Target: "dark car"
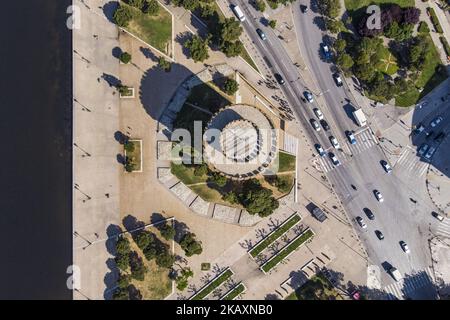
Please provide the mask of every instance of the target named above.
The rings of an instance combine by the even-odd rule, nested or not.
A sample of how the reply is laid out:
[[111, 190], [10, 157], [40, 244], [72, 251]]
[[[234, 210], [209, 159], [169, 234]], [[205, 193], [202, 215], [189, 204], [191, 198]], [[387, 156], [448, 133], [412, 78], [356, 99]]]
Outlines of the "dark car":
[[284, 85], [285, 83], [285, 81], [281, 75], [277, 73], [274, 74], [276, 80], [280, 85]]
[[375, 233], [376, 235], [379, 240], [383, 240], [384, 238], [384, 236], [382, 232], [378, 230], [375, 230]]
[[441, 143], [444, 138], [445, 138], [446, 134], [445, 132], [440, 132], [437, 136], [436, 134], [436, 138], [435, 136], [434, 139], [437, 143]]
[[256, 31], [262, 40], [265, 41], [267, 38], [265, 34], [261, 29], [257, 28]]
[[366, 208], [363, 209], [363, 210], [366, 215], [370, 220], [374, 220], [375, 218], [374, 214], [373, 213], [370, 209]]
[[308, 7], [305, 5], [300, 5], [301, 12], [304, 13], [308, 12]]
[[320, 123], [325, 131], [331, 130], [330, 129], [330, 128], [327, 122], [327, 121], [322, 119], [321, 121], [320, 119]]

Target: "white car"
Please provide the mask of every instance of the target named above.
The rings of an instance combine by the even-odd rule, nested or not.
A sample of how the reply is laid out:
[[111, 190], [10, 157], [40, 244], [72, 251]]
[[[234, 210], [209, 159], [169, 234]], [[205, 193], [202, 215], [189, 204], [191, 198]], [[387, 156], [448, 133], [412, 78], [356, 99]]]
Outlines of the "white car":
[[423, 156], [427, 150], [428, 150], [429, 146], [428, 144], [422, 144], [418, 150], [418, 154], [421, 156]]
[[425, 158], [428, 160], [430, 160], [434, 154], [436, 150], [436, 147], [430, 147], [427, 153], [425, 154]]
[[313, 111], [317, 118], [320, 120], [324, 119], [323, 113], [322, 113], [320, 109], [316, 108], [314, 108]]
[[388, 161], [383, 160], [382, 159], [381, 164], [383, 168], [386, 172], [386, 173], [390, 173], [392, 172], [392, 168], [390, 166], [387, 162]]
[[320, 127], [317, 121], [313, 119], [310, 120], [311, 124], [316, 131], [320, 131]]
[[340, 149], [340, 145], [336, 138], [334, 136], [330, 136], [329, 138], [331, 143], [335, 149]]
[[313, 103], [314, 100], [312, 95], [309, 91], [305, 91], [304, 94], [304, 96], [309, 103]]
[[436, 117], [435, 120], [434, 118], [430, 124], [433, 129], [435, 127], [444, 119], [440, 116]]
[[408, 254], [409, 252], [410, 254], [410, 250], [407, 244], [405, 243], [407, 242], [401, 241], [400, 240], [400, 245], [403, 251]]
[[374, 193], [376, 198], [379, 202], [383, 202], [384, 200], [384, 199], [380, 191], [376, 190], [374, 190]]
[[434, 211], [431, 213], [433, 217], [434, 217], [441, 222], [444, 221], [444, 217], [438, 213]]
[[335, 153], [329, 152], [329, 156], [331, 160], [335, 166], [339, 166], [340, 164], [340, 162], [334, 154]]
[[364, 221], [362, 217], [358, 216], [356, 218], [357, 223], [359, 224], [361, 228], [366, 229], [367, 227], [367, 226]]

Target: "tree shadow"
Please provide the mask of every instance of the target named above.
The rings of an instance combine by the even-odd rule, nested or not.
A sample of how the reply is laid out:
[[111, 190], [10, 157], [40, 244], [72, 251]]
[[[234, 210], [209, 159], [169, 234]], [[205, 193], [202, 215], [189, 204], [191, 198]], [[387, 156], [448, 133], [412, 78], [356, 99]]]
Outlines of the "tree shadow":
[[116, 141], [123, 145], [127, 143], [130, 137], [120, 131], [116, 131], [114, 134], [114, 137]]
[[121, 55], [123, 52], [123, 50], [119, 47], [117, 46], [112, 49], [112, 56], [115, 58], [119, 59]]
[[326, 31], [325, 21], [323, 17], [319, 16], [317, 16], [313, 18], [313, 24], [317, 26], [321, 31]]
[[119, 6], [119, 2], [117, 1], [110, 1], [103, 6], [103, 13], [109, 22], [116, 24], [113, 17], [114, 13]]
[[192, 38], [193, 35], [189, 32], [185, 31], [187, 32], [179, 33], [174, 40], [182, 46], [182, 53], [188, 58], [190, 58], [191, 57], [189, 49], [185, 47], [185, 42]]
[[120, 80], [116, 77], [113, 75], [105, 73], [103, 73], [101, 77], [110, 87], [116, 87], [121, 84], [121, 80]]
[[142, 45], [139, 49], [146, 58], [151, 60], [155, 62], [158, 62], [159, 60], [157, 56], [148, 48], [146, 47], [142, 47]]
[[142, 228], [146, 225], [145, 224], [144, 222], [139, 220], [135, 217], [131, 215], [128, 215], [123, 218], [122, 222], [125, 228], [128, 232], [131, 232], [137, 229]]

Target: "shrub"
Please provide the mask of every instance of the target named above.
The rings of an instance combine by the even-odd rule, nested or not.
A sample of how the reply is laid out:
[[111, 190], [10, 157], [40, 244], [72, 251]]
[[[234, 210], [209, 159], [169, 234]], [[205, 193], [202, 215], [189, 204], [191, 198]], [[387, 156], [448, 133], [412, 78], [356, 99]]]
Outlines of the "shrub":
[[131, 11], [128, 7], [123, 6], [119, 6], [116, 10], [113, 15], [113, 19], [116, 24], [121, 27], [127, 27], [129, 22], [133, 17], [133, 15]]
[[231, 191], [227, 193], [222, 197], [223, 200], [228, 202], [232, 204], [235, 204], [239, 202], [238, 196], [237, 196], [235, 192]]
[[221, 188], [223, 188], [226, 184], [228, 180], [226, 177], [216, 172], [214, 172], [211, 177], [211, 181], [215, 183], [215, 184]]
[[430, 19], [434, 27], [436, 32], [439, 33], [443, 33], [443, 31], [442, 26], [441, 26], [439, 21], [433, 8], [429, 7], [427, 7], [427, 11], [430, 17]]
[[189, 257], [196, 254], [200, 254], [202, 253], [202, 249], [201, 242], [196, 240], [196, 237], [194, 233], [189, 232], [181, 239], [180, 244], [181, 248], [184, 250], [185, 254]]
[[131, 57], [132, 58], [130, 54], [126, 52], [122, 52], [119, 57], [119, 59], [122, 63], [127, 64], [131, 61]]
[[421, 21], [418, 28], [418, 32], [421, 33], [429, 33], [430, 31], [428, 26], [426, 22], [425, 21]]
[[176, 278], [175, 280], [177, 287], [178, 290], [182, 291], [187, 287], [188, 283], [188, 279], [194, 275], [193, 271], [189, 268], [185, 268], [181, 269], [180, 273]]
[[159, 57], [158, 62], [158, 66], [162, 69], [167, 72], [170, 72], [171, 68], [171, 63], [168, 61], [163, 57]]
[[194, 175], [197, 176], [202, 176], [207, 174], [208, 172], [208, 167], [206, 163], [202, 163], [202, 164], [195, 166], [194, 171]]
[[444, 36], [440, 36], [440, 40], [443, 45], [445, 51], [448, 57], [449, 56], [450, 58], [450, 48], [449, 44]]
[[256, 9], [261, 12], [264, 12], [266, 8], [266, 4], [265, 4], [264, 0], [256, 0], [255, 5]]
[[273, 29], [275, 29], [277, 21], [275, 20], [270, 20], [268, 24], [269, 24], [269, 26]]
[[128, 4], [140, 10], [143, 8], [144, 4], [144, 0], [127, 0]]
[[225, 81], [223, 90], [226, 94], [230, 95], [234, 95], [237, 92], [239, 88], [239, 84], [233, 79], [229, 78]]
[[143, 12], [152, 16], [155, 16], [159, 13], [160, 7], [157, 0], [147, 0], [144, 6], [143, 11]]
[[133, 142], [128, 141], [124, 144], [124, 148], [127, 153], [131, 153], [135, 150], [135, 146]]

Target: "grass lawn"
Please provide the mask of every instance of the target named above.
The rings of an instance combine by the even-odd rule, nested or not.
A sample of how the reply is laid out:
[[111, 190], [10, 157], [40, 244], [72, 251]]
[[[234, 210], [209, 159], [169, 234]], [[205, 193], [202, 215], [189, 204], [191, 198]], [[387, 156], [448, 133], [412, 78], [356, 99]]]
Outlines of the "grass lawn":
[[263, 265], [261, 268], [264, 272], [268, 272], [276, 266], [304, 243], [308, 240], [313, 237], [313, 233], [311, 229], [308, 229], [292, 241], [287, 245], [279, 252]]
[[169, 49], [172, 33], [172, 21], [171, 16], [165, 9], [161, 7], [157, 16], [152, 16], [145, 14], [139, 10], [121, 1], [121, 6], [127, 6], [132, 10], [134, 18], [130, 22], [126, 30], [127, 30], [152, 46], [164, 53], [169, 54]]
[[[136, 287], [141, 292], [143, 300], [161, 300], [168, 296], [171, 292], [172, 286], [172, 282], [169, 277], [169, 269], [157, 266], [154, 260], [147, 261], [141, 249], [136, 244], [129, 233], [127, 237], [130, 242], [132, 251], [136, 251], [141, 258], [144, 264], [148, 268], [143, 281], [139, 281], [133, 278], [130, 283]], [[163, 239], [160, 235], [159, 231], [155, 227], [151, 227], [146, 229], [156, 234], [161, 241], [170, 245], [172, 244]]]
[[171, 173], [177, 177], [182, 182], [187, 185], [199, 183], [206, 182], [207, 178], [207, 175], [197, 176], [194, 173], [194, 167], [183, 165], [185, 164], [176, 164], [172, 162], [171, 165]]
[[126, 156], [129, 157], [134, 165], [134, 170], [132, 171], [139, 171], [142, 169], [141, 158], [141, 141], [139, 140], [129, 140], [130, 143], [133, 144], [134, 148], [135, 149], [131, 152], [126, 152]]
[[229, 203], [224, 201], [220, 192], [215, 189], [212, 188], [205, 184], [199, 184], [201, 185], [197, 185], [187, 186], [191, 189], [197, 194], [204, 200], [208, 202], [214, 202], [222, 204], [229, 206], [234, 206]]
[[331, 284], [326, 277], [321, 274], [312, 277], [312, 278], [294, 292], [288, 296], [285, 300], [343, 300], [342, 296], [341, 296]]
[[241, 283], [236, 286], [229, 292], [226, 295], [222, 300], [233, 300], [240, 294], [244, 292], [246, 288], [245, 287], [242, 283]]
[[398, 68], [397, 62], [395, 56], [390, 52], [388, 48], [384, 47], [381, 47], [377, 52], [377, 56], [376, 58], [378, 61], [375, 66], [378, 70], [388, 75], [393, 75], [397, 72]]
[[202, 300], [208, 295], [221, 285], [233, 275], [233, 272], [229, 269], [226, 270], [226, 271], [221, 274], [208, 284], [199, 291], [198, 293], [191, 297], [191, 300]]
[[[445, 72], [437, 72], [437, 68], [441, 65], [439, 54], [432, 41], [431, 36], [427, 35], [428, 41], [432, 42], [432, 51], [428, 54], [424, 64], [423, 70], [418, 78], [415, 83], [416, 88], [413, 88], [404, 93], [396, 98], [396, 105], [400, 106], [405, 107], [413, 105], [432, 90], [443, 81], [447, 78]], [[423, 88], [423, 92], [419, 92], [418, 88]]]
[[294, 171], [295, 169], [296, 161], [296, 157], [290, 154], [280, 151], [279, 150], [278, 156], [279, 164], [279, 168], [278, 172]]
[[345, 6], [347, 10], [352, 11], [356, 10], [362, 7], [365, 7], [371, 4], [388, 4], [392, 3], [397, 4], [401, 7], [414, 7], [415, 5], [415, 1], [413, 0], [345, 0]]
[[279, 238], [291, 228], [298, 223], [301, 219], [299, 215], [295, 214], [284, 222], [284, 223], [270, 234], [263, 240], [256, 245], [249, 253], [252, 257], [256, 257], [258, 255], [266, 248], [271, 244], [277, 239]]

